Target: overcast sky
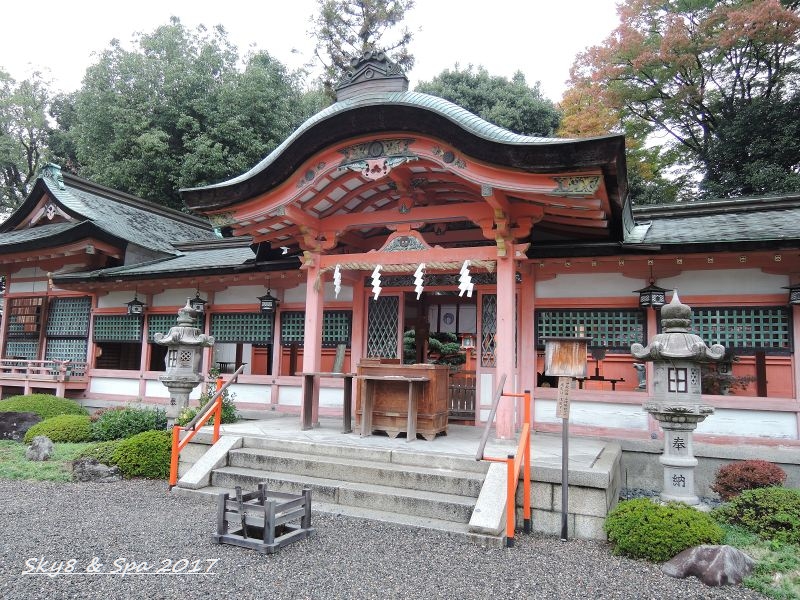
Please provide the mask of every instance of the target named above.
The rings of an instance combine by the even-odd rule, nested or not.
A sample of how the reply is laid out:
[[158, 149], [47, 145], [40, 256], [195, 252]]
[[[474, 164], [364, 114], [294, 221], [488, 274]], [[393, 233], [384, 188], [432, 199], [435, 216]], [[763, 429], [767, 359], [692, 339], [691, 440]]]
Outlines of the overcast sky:
[[[33, 69], [45, 71], [56, 89], [72, 91], [79, 87], [85, 70], [114, 37], [128, 43], [135, 31], [150, 32], [174, 15], [188, 26], [222, 24], [242, 54], [251, 46], [266, 50], [292, 68], [300, 67], [312, 57], [313, 42], [308, 35], [310, 17], [316, 8], [316, 0], [262, 0], [258, 2], [238, 0], [136, 0], [127, 2], [43, 0], [29, 3], [17, 1], [2, 3], [3, 32], [0, 36], [0, 66], [17, 79], [26, 78]], [[540, 81], [544, 95], [555, 101], [560, 99], [575, 55], [589, 46], [600, 43], [617, 26], [616, 0], [417, 0], [417, 6], [407, 15], [407, 23], [415, 34], [410, 49], [416, 58], [416, 66], [409, 74], [412, 88], [419, 80], [429, 80], [443, 70], [456, 64], [484, 65], [491, 74], [509, 77], [518, 69], [524, 73], [529, 84]]]

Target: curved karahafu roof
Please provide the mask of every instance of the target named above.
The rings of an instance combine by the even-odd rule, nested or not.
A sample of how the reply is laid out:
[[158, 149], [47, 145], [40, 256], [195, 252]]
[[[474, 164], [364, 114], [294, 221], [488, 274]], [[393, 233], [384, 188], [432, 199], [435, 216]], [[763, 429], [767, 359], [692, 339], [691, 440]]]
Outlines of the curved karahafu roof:
[[567, 239], [581, 238], [622, 240], [622, 204], [626, 191], [624, 141], [623, 135], [579, 140], [519, 135], [497, 126], [442, 98], [408, 91], [408, 79], [384, 55], [367, 53], [355, 63], [338, 90], [337, 102], [310, 118], [259, 164], [238, 177], [212, 185], [182, 190], [185, 205], [209, 216], [215, 225], [229, 229], [235, 235], [250, 235], [256, 241], [298, 250], [365, 252], [380, 247], [390, 229], [405, 225], [419, 230], [428, 243], [443, 246], [491, 245], [500, 239], [531, 240], [532, 225], [536, 222], [536, 235]]

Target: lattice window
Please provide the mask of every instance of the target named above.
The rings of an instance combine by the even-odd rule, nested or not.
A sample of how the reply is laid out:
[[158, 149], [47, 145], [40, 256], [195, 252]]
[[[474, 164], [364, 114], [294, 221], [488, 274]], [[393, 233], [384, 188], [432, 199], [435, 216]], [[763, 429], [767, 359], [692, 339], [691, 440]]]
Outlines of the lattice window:
[[[45, 360], [69, 360], [75, 363], [77, 362], [82, 363], [87, 360], [88, 339], [84, 338], [55, 338], [47, 340], [45, 355]], [[73, 366], [70, 371], [75, 375], [84, 375], [83, 369], [77, 369]]]
[[751, 351], [762, 350], [768, 353], [778, 354], [791, 352], [792, 346], [791, 324], [788, 307], [769, 306], [765, 307], [729, 307], [693, 308], [692, 332], [701, 337], [707, 344], [718, 343], [730, 350], [735, 350], [740, 353]]
[[54, 298], [50, 303], [47, 321], [46, 333], [47, 337], [56, 337], [60, 338], [71, 337], [84, 338], [88, 337], [91, 303], [91, 297], [78, 297], [76, 298]]
[[376, 300], [368, 301], [369, 309], [368, 320], [367, 357], [398, 358], [399, 296], [381, 296]]
[[481, 317], [481, 337], [480, 344], [481, 366], [491, 368], [496, 367], [496, 342], [497, 320], [497, 296], [494, 294], [482, 294]]
[[[322, 342], [322, 347], [335, 347], [341, 344], [346, 344], [349, 348], [351, 339], [352, 317], [352, 311], [323, 311]], [[293, 344], [303, 347], [304, 339], [305, 311], [283, 311], [281, 315], [281, 345], [287, 347]]]
[[168, 334], [171, 328], [177, 325], [177, 314], [150, 314], [147, 318], [148, 328], [147, 337], [148, 343], [154, 343], [154, 337], [155, 333]]
[[15, 298], [9, 299], [8, 304], [9, 317], [8, 322], [8, 337], [13, 338], [21, 338], [38, 339], [41, 328], [41, 321], [44, 299], [41, 297], [32, 297], [28, 298]]
[[23, 358], [27, 360], [36, 360], [38, 357], [38, 350], [39, 344], [38, 340], [34, 341], [15, 339], [11, 339], [7, 341], [5, 358], [12, 358], [16, 357]]
[[135, 315], [96, 315], [94, 319], [93, 338], [95, 342], [142, 342], [142, 317]]
[[544, 337], [590, 337], [589, 345], [627, 352], [633, 343], [646, 344], [646, 316], [643, 310], [558, 310], [536, 311], [537, 347], [544, 348]]
[[211, 335], [215, 337], [215, 342], [224, 343], [251, 343], [268, 344], [272, 343], [274, 314], [264, 314], [260, 313], [216, 313], [211, 315]]

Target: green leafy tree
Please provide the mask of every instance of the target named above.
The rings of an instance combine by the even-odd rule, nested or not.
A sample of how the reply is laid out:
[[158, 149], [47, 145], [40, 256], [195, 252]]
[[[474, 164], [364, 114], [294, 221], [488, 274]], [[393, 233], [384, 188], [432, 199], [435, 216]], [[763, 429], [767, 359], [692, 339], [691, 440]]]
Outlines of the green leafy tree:
[[491, 76], [484, 67], [460, 69], [457, 64], [453, 70], [447, 69], [428, 82], [421, 82], [416, 86], [416, 91], [438, 96], [456, 104], [492, 123], [517, 133], [538, 136], [550, 136], [558, 127], [561, 116], [553, 103], [542, 95], [538, 82], [531, 86], [527, 84], [524, 74], [518, 71], [510, 80], [501, 76]]
[[218, 181], [238, 174], [253, 166], [292, 132], [306, 116], [302, 111], [309, 108], [301, 92], [297, 76], [288, 72], [282, 64], [265, 52], [256, 52], [245, 57], [244, 70], [236, 48], [229, 41], [223, 28], [189, 30], [174, 16], [169, 24], [161, 26], [149, 34], [137, 34], [133, 50], [127, 50], [115, 39], [100, 56], [98, 62], [87, 70], [82, 88], [75, 95], [75, 123], [69, 130], [81, 174], [106, 185], [176, 208], [182, 207], [177, 189]]
[[323, 67], [322, 83], [327, 94], [333, 99], [333, 88], [348, 67], [351, 58], [371, 50], [380, 50], [385, 52], [408, 73], [413, 68], [414, 58], [408, 48], [414, 34], [402, 24], [407, 12], [414, 8], [414, 0], [318, 0], [317, 12], [312, 18], [312, 29], [310, 33], [316, 40], [315, 55]]
[[47, 83], [35, 72], [30, 78], [18, 83], [0, 69], [0, 214], [12, 211], [25, 199], [40, 169], [47, 161], [48, 154], [47, 145], [50, 128], [48, 121], [48, 109], [50, 94]]
[[[696, 173], [702, 178], [699, 188], [703, 194], [721, 196], [795, 190], [800, 162], [779, 132], [790, 130], [795, 123], [800, 67], [798, 48], [800, 21], [797, 1], [759, 0], [627, 0], [619, 5], [620, 25], [602, 45], [593, 47], [576, 57], [571, 88], [580, 85], [590, 89], [594, 102], [617, 114], [623, 123], [635, 123], [641, 136], [660, 141], [660, 161], [678, 170], [678, 182], [685, 194], [694, 192]], [[737, 160], [735, 169], [724, 161]]]

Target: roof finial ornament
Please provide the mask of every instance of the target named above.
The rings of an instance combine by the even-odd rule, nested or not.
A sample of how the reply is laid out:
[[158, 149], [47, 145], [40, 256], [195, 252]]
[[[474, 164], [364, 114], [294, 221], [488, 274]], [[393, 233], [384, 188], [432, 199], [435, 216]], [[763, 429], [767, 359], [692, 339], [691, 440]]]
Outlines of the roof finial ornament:
[[41, 170], [40, 176], [47, 178], [54, 182], [58, 187], [59, 190], [64, 190], [65, 188], [61, 167], [57, 164], [53, 163], [46, 163]]
[[398, 64], [389, 59], [385, 52], [375, 49], [365, 50], [360, 56], [351, 57], [349, 67], [335, 87], [337, 102], [365, 92], [374, 91], [407, 91], [409, 84], [408, 79]]

